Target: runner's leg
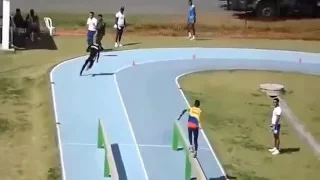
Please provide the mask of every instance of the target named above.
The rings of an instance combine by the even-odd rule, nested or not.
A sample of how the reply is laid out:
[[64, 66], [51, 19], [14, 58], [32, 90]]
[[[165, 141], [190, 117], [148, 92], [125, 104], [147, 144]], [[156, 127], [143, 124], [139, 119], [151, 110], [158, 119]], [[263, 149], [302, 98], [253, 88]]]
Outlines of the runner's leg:
[[188, 137], [190, 146], [189, 149], [192, 153], [193, 151], [193, 144], [192, 139], [193, 129], [189, 127], [188, 130]]
[[198, 147], [198, 142], [199, 128], [194, 128], [193, 132], [194, 142], [195, 152], [194, 157], [198, 156], [197, 155]]

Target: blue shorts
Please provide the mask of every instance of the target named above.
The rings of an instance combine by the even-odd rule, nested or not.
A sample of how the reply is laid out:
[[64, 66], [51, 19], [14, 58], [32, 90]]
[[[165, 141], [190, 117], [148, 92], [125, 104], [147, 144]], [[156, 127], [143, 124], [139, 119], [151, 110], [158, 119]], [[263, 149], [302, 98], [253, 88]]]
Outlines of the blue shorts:
[[273, 126], [272, 130], [273, 134], [275, 134], [276, 135], [280, 133], [280, 130], [281, 126], [282, 125], [278, 124], [274, 126]]
[[188, 24], [194, 24], [195, 22], [195, 18], [191, 16], [192, 17], [188, 17]]

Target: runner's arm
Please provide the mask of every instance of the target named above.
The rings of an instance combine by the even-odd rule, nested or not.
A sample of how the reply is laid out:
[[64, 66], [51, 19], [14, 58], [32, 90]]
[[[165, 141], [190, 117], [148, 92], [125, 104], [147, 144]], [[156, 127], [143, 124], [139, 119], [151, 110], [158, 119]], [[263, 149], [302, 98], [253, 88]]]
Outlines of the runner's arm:
[[180, 115], [178, 119], [179, 121], [183, 115], [188, 111], [188, 109], [184, 109]]
[[115, 25], [119, 26], [118, 25], [118, 12], [115, 16]]
[[194, 23], [196, 23], [196, 9], [194, 4]]
[[86, 50], [86, 52], [90, 52], [90, 49], [91, 45], [89, 45]]

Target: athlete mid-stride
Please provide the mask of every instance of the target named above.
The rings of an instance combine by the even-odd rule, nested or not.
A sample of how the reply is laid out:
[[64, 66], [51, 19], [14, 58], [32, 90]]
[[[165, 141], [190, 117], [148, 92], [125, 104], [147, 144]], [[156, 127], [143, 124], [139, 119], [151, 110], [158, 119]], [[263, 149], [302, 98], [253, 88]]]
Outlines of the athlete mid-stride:
[[97, 44], [93, 44], [89, 46], [88, 45], [87, 52], [90, 52], [89, 56], [83, 65], [80, 72], [80, 76], [82, 76], [82, 74], [85, 68], [87, 69], [85, 70], [88, 70], [93, 67], [94, 61], [97, 61], [97, 63], [100, 56], [101, 46], [100, 46]]
[[200, 121], [200, 115], [202, 111], [200, 108], [200, 101], [195, 99], [194, 106], [187, 109], [184, 109], [178, 119], [179, 120], [180, 120], [184, 113], [188, 111], [189, 116], [188, 119], [188, 135], [190, 146], [190, 148], [189, 148], [192, 153], [194, 153], [194, 157], [197, 157], [198, 144], [199, 128], [201, 128]]

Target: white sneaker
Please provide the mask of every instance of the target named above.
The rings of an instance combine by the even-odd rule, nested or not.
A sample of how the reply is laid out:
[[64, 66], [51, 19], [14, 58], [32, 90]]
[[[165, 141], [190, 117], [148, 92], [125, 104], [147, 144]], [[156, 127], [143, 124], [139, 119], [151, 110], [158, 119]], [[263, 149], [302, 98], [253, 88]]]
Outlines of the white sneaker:
[[191, 39], [192, 37], [191, 33], [189, 31], [188, 36], [188, 38]]
[[276, 155], [280, 154], [280, 152], [277, 148], [273, 153], [272, 151], [272, 155]]
[[116, 41], [115, 46], [116, 47], [118, 47], [118, 43]]
[[269, 152], [273, 152], [277, 150], [275, 147], [271, 149], [269, 149]]
[[195, 40], [195, 36], [193, 36], [189, 39], [191, 40]]
[[123, 45], [119, 43], [119, 45], [117, 46], [122, 47]]

